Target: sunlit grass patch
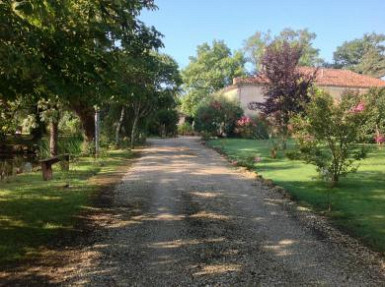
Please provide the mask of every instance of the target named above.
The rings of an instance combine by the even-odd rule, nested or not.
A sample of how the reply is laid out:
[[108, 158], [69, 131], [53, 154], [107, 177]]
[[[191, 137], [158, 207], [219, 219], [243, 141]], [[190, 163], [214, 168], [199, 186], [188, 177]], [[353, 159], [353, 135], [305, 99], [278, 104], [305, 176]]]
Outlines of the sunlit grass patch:
[[95, 175], [112, 173], [131, 155], [128, 151], [110, 152], [106, 157], [96, 161], [92, 158], [83, 158], [71, 164], [69, 172], [62, 171], [58, 164], [54, 165], [54, 179], [50, 181], [43, 181], [41, 171], [19, 175], [11, 179], [9, 183], [0, 182], [0, 263], [12, 261], [25, 257], [27, 253], [34, 254], [34, 250], [51, 242], [59, 232], [73, 229], [75, 222], [74, 216], [82, 210], [91, 209], [91, 195], [100, 189], [99, 183], [89, 180]]

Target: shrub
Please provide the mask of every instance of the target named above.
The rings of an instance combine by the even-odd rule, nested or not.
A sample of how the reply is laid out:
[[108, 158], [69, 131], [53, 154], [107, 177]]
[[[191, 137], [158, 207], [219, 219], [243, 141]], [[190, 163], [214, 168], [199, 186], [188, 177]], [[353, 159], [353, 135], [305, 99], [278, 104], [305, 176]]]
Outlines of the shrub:
[[310, 103], [306, 106], [305, 115], [298, 115], [292, 118], [293, 130], [293, 134], [297, 142], [302, 159], [308, 163], [314, 164], [322, 178], [334, 186], [338, 183], [340, 177], [357, 170], [358, 166], [353, 164], [355, 160], [363, 158], [365, 155], [364, 151], [357, 145], [359, 138], [361, 111], [354, 109], [358, 106], [353, 106], [344, 96], [338, 105], [334, 104], [332, 97], [324, 92], [318, 90], [312, 98]]
[[372, 143], [374, 142], [380, 144], [384, 141], [385, 129], [385, 88], [375, 88], [377, 89], [372, 89], [367, 93], [363, 95], [359, 95], [356, 91], [356, 93], [348, 92], [343, 95], [347, 103], [348, 102], [351, 107], [351, 113], [359, 113], [361, 117], [354, 119], [359, 121], [358, 123], [360, 126], [360, 142]]
[[286, 154], [286, 157], [290, 160], [300, 160], [301, 158], [301, 153], [297, 150], [293, 150], [289, 151], [286, 151], [285, 156]]
[[362, 112], [364, 117], [364, 121], [361, 126], [363, 130], [362, 134], [366, 142], [374, 142], [380, 145], [385, 142], [385, 88], [381, 88], [379, 89], [372, 89], [366, 94], [360, 97], [360, 102], [359, 104], [363, 105], [364, 109]]
[[212, 134], [208, 132], [204, 131], [203, 131], [199, 134], [201, 135], [201, 139], [204, 141], [208, 141], [212, 139]]
[[237, 102], [231, 101], [223, 97], [219, 96], [215, 96], [202, 103], [197, 109], [196, 122], [195, 128], [201, 132], [207, 132], [214, 136], [220, 136], [220, 137], [233, 135], [237, 120], [243, 115], [243, 111]]
[[243, 116], [236, 122], [236, 127], [235, 131], [237, 135], [243, 138], [252, 139], [268, 139], [269, 137], [267, 129], [267, 123], [261, 119], [257, 117], [253, 117]]
[[189, 122], [186, 122], [178, 126], [178, 134], [181, 135], [194, 135], [194, 130], [192, 126]]

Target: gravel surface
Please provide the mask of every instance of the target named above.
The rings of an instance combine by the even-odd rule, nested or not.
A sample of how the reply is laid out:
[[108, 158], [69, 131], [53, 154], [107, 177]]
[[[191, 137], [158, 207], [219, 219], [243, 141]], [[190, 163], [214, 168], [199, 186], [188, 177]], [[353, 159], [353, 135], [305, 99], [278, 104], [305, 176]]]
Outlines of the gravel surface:
[[92, 254], [92, 263], [86, 255], [87, 264], [80, 264], [66, 278], [64, 286], [385, 286], [384, 274], [377, 257], [354, 241], [342, 235], [310, 213], [299, 211], [279, 193], [264, 186], [248, 173], [243, 173], [231, 167], [226, 160], [214, 151], [202, 146], [197, 138], [184, 137], [176, 139], [155, 139], [150, 141], [151, 146], [143, 150], [142, 154], [116, 188], [112, 205], [107, 215], [99, 221], [101, 227], [96, 241], [81, 251], [85, 254]]

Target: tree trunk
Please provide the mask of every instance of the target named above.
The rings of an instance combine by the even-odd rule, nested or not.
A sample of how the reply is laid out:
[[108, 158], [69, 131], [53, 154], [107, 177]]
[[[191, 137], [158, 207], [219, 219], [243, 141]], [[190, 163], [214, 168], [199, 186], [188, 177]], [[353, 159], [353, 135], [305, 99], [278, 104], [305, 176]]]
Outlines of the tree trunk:
[[120, 143], [120, 132], [124, 118], [125, 114], [125, 107], [123, 106], [122, 105], [120, 117], [116, 128], [115, 135], [115, 143], [116, 147], [119, 147]]
[[57, 156], [58, 152], [58, 122], [54, 121], [51, 121], [50, 124], [50, 140], [49, 144], [50, 152], [51, 157]]
[[332, 176], [331, 183], [331, 187], [333, 188], [337, 186], [339, 179], [339, 175], [337, 174], [333, 174]]
[[85, 138], [84, 139], [87, 144], [92, 144], [94, 140], [95, 134], [95, 112], [94, 108], [86, 105], [82, 103], [77, 103], [72, 105], [72, 107], [76, 113], [79, 117], [82, 124], [83, 129]]
[[138, 122], [139, 118], [139, 115], [135, 115], [134, 118], [134, 119], [131, 132], [131, 137], [130, 148], [132, 149], [134, 148], [136, 132]]
[[47, 134], [46, 125], [45, 123], [41, 121], [40, 114], [41, 111], [39, 110], [37, 106], [35, 107], [33, 107], [36, 123], [36, 127], [31, 129], [30, 132], [30, 133], [32, 136], [32, 141], [35, 142], [36, 142], [42, 139], [43, 135]]

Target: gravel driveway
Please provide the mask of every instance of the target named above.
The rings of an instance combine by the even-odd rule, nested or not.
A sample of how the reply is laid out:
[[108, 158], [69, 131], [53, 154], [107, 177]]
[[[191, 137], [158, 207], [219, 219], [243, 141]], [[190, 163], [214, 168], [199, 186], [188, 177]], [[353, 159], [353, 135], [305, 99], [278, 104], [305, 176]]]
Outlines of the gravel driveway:
[[86, 254], [93, 254], [93, 263], [80, 265], [75, 273], [68, 277], [65, 286], [383, 286], [385, 282], [379, 266], [352, 248], [334, 240], [310, 225], [287, 208], [280, 194], [270, 191], [253, 178], [234, 169], [217, 153], [201, 145], [198, 139], [185, 137], [165, 140], [153, 139], [136, 162], [117, 187], [109, 216], [100, 222], [102, 228], [96, 242], [82, 251]]

